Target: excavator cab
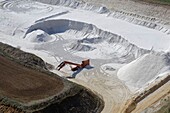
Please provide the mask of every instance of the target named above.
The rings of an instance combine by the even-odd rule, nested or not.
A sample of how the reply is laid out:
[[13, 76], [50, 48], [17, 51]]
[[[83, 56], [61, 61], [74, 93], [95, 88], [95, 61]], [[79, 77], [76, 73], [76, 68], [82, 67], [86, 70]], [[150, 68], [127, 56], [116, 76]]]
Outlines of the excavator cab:
[[85, 66], [90, 65], [90, 60], [89, 59], [82, 61], [82, 62], [81, 66], [83, 67], [87, 67]]

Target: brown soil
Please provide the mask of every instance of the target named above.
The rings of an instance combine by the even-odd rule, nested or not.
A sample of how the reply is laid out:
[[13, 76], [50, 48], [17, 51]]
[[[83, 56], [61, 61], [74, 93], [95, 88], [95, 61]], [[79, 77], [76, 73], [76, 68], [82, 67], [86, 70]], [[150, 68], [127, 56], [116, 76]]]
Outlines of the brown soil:
[[9, 98], [22, 102], [29, 102], [35, 100], [42, 99], [46, 97], [48, 97], [60, 92], [63, 89], [64, 85], [62, 81], [63, 80], [57, 79], [55, 78], [45, 74], [25, 67], [15, 63], [2, 56], [0, 56], [0, 78], [0, 94]]
[[100, 113], [104, 106], [103, 100], [89, 90], [81, 86], [74, 83], [68, 81], [48, 71], [47, 69], [50, 65], [45, 63], [42, 59], [32, 54], [21, 51], [21, 50], [0, 42], [0, 113], [28, 113], [32, 112], [45, 113], [84, 113]]
[[18, 109], [16, 109], [10, 106], [5, 106], [7, 105], [0, 104], [0, 113], [25, 113], [25, 112]]

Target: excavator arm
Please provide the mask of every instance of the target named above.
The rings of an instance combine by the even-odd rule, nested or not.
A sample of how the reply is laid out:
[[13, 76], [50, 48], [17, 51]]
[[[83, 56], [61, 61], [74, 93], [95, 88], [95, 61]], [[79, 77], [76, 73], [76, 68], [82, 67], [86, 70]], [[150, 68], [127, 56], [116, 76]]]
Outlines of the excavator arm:
[[79, 68], [83, 68], [88, 65], [89, 65], [90, 60], [89, 59], [87, 60], [82, 61], [82, 64], [79, 64], [67, 61], [64, 61], [57, 66], [57, 70], [59, 70], [65, 66], [67, 64], [71, 65], [75, 65], [77, 67], [72, 68], [71, 66], [71, 70], [74, 71], [78, 70]]
[[67, 61], [64, 61], [58, 65], [57, 69], [59, 70], [65, 66], [66, 64], [73, 65], [74, 65], [79, 68], [82, 66], [79, 64]]

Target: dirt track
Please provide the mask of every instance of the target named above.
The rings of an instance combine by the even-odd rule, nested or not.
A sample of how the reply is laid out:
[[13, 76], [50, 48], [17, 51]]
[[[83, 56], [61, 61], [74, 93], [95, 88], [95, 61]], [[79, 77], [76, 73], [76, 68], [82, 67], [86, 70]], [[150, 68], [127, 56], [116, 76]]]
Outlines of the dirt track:
[[129, 90], [127, 88], [117, 77], [113, 76], [108, 76], [102, 74], [105, 74], [100, 72], [100, 71], [93, 70], [95, 71], [86, 72], [82, 72], [82, 74], [81, 74], [74, 79], [69, 79], [74, 82], [82, 85], [90, 89], [100, 95], [103, 99], [105, 103], [105, 105], [103, 111], [100, 113], [120, 113], [121, 110], [123, 106], [122, 106], [125, 101], [129, 98], [130, 98], [131, 94]]
[[0, 95], [2, 95], [13, 99], [22, 102], [29, 102], [35, 100], [42, 99], [48, 96], [48, 97], [53, 95], [62, 90], [64, 86], [62, 80], [57, 79], [48, 75], [26, 68], [7, 59], [1, 56], [0, 57], [0, 79], [1, 77], [0, 84]]
[[[104, 0], [99, 0], [101, 1], [95, 0], [86, 0], [84, 1], [91, 2], [99, 4], [103, 4], [103, 5], [108, 7], [110, 9], [122, 11], [129, 12], [141, 15], [144, 15], [150, 17], [154, 17], [164, 20], [168, 22], [170, 22], [170, 6], [165, 5], [161, 5], [149, 3], [147, 2], [143, 2], [139, 0], [106, 0], [108, 1]], [[166, 23], [169, 24], [170, 26], [170, 23]]]

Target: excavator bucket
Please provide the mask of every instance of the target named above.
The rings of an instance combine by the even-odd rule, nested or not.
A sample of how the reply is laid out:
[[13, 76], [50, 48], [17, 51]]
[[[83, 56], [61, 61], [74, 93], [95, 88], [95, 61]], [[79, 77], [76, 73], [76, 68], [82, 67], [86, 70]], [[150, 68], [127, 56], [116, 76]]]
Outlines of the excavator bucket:
[[63, 67], [65, 66], [65, 62], [60, 63], [57, 67], [57, 70], [59, 70]]

